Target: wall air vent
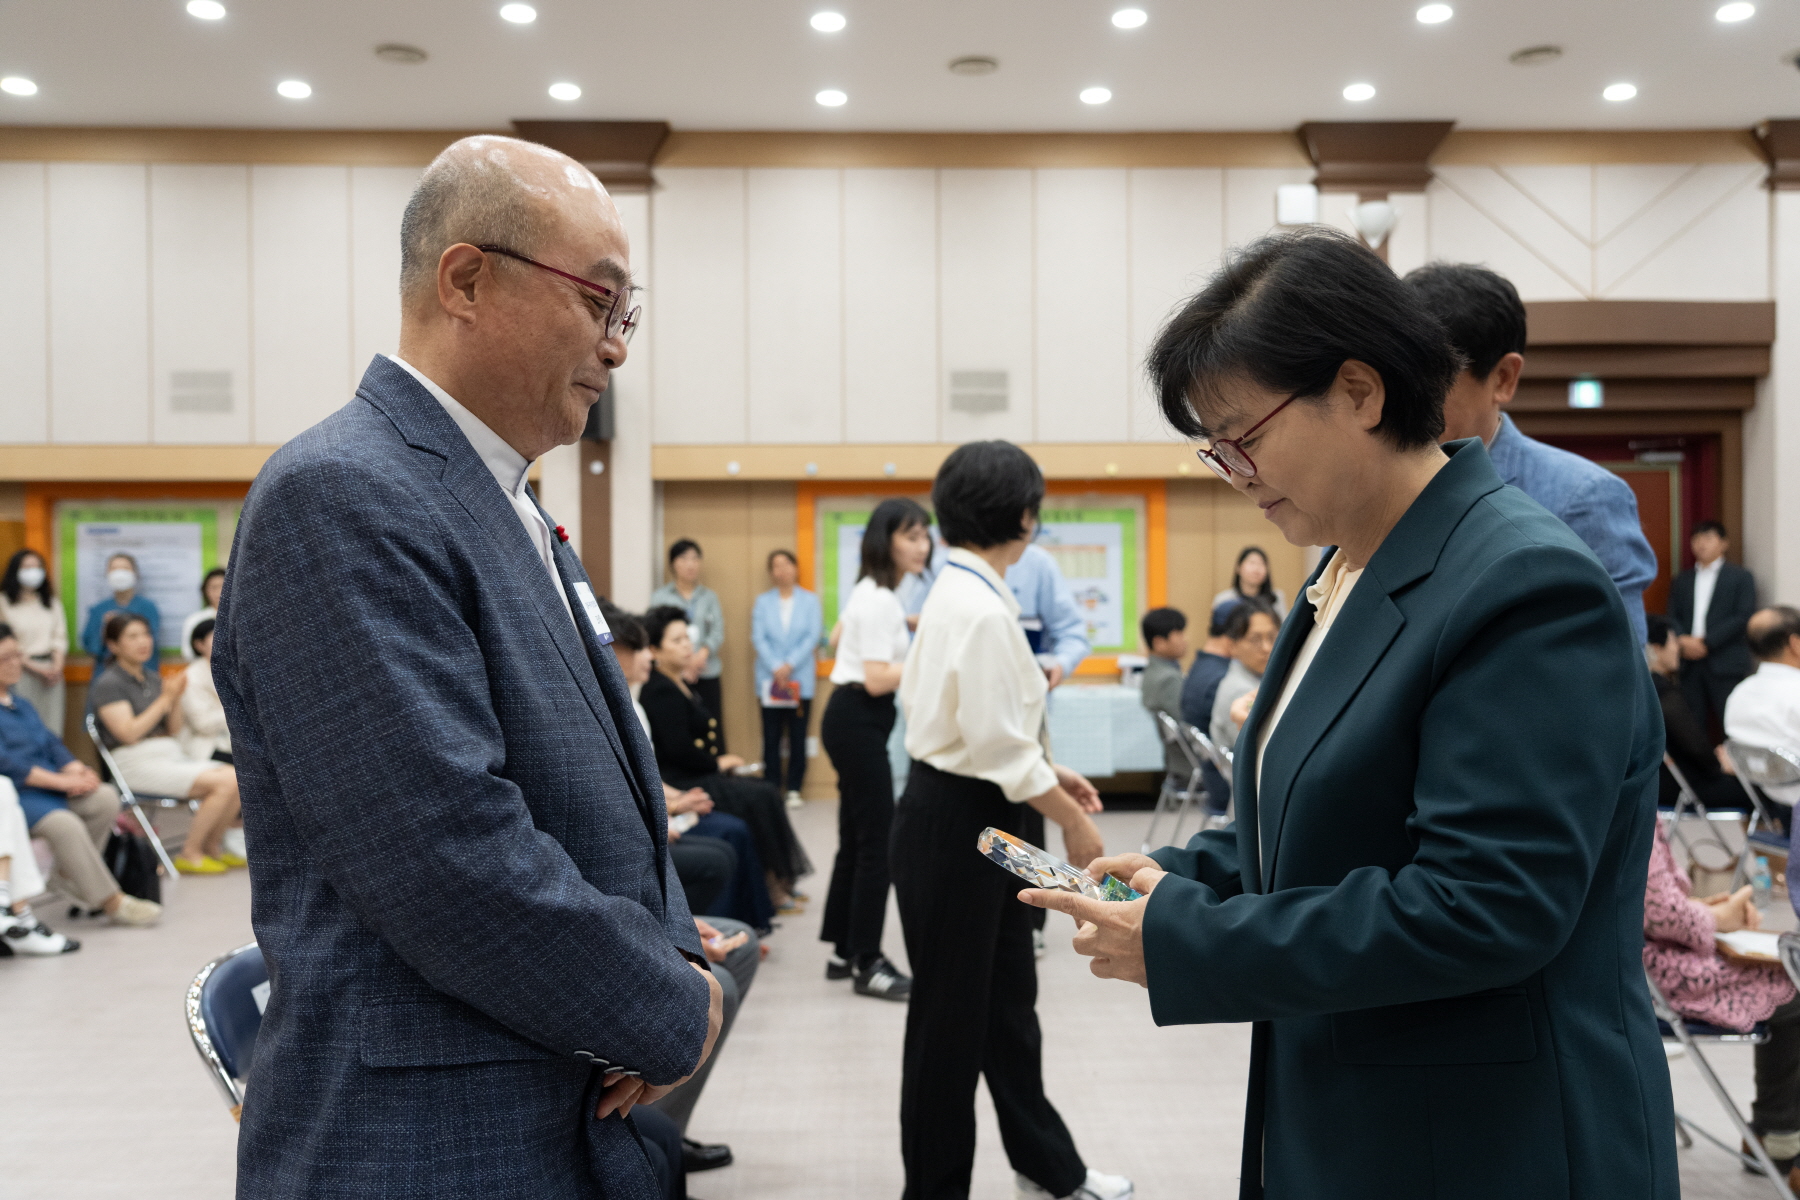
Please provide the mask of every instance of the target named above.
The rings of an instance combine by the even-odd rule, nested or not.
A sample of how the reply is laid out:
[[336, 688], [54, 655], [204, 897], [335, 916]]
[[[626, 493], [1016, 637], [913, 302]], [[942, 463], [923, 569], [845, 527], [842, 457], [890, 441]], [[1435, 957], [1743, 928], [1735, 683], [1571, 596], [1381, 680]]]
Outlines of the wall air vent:
[[1008, 375], [1006, 371], [978, 370], [974, 371], [954, 371], [950, 373], [950, 389], [949, 408], [954, 411], [975, 414], [1003, 413], [1008, 407]]
[[177, 370], [170, 373], [170, 409], [177, 412], [225, 413], [233, 410], [232, 375], [229, 371]]

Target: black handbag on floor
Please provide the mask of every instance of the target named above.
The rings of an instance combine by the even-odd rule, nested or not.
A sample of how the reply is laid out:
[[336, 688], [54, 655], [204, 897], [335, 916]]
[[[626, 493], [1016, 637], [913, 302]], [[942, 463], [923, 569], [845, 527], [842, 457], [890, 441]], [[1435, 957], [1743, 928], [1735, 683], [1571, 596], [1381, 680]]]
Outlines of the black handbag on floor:
[[128, 835], [115, 830], [110, 835], [102, 857], [124, 893], [149, 901], [160, 903], [161, 897], [157, 856], [145, 837], [135, 834]]

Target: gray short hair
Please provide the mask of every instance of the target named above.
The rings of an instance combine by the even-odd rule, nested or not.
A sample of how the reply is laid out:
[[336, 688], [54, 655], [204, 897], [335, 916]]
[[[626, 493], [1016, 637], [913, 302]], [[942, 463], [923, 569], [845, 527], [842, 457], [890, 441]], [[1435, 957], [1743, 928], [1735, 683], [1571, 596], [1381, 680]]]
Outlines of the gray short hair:
[[446, 249], [455, 244], [497, 244], [530, 255], [549, 237], [557, 220], [551, 207], [507, 162], [508, 156], [522, 149], [549, 154], [544, 148], [507, 137], [481, 136], [461, 140], [445, 150], [425, 171], [406, 206], [401, 223], [401, 294], [403, 298], [425, 289], [434, 280], [438, 263]]

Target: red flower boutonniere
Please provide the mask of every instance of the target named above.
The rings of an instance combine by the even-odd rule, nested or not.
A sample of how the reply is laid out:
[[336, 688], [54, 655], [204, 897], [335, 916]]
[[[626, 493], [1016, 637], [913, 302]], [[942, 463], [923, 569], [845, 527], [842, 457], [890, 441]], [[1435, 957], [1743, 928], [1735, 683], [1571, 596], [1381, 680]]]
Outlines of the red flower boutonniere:
[[570, 540], [564, 526], [558, 525], [555, 528], [555, 534], [559, 541], [566, 544]]

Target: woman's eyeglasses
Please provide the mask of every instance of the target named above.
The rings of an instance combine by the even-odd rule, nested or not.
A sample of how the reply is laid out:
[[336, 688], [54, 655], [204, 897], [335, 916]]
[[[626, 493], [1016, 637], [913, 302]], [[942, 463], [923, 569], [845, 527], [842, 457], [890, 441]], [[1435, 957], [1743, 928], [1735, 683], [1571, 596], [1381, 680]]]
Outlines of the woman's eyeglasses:
[[1242, 443], [1299, 397], [1296, 392], [1236, 439], [1216, 440], [1196, 449], [1196, 454], [1217, 476], [1229, 482], [1233, 474], [1246, 478], [1253, 478], [1257, 473], [1257, 466], [1242, 447]]
[[486, 244], [475, 247], [480, 251], [504, 256], [533, 266], [568, 280], [598, 297], [605, 311], [605, 336], [629, 343], [636, 329], [641, 312], [641, 305], [630, 305], [630, 294], [635, 288], [619, 290], [591, 281], [550, 266], [517, 252], [498, 245]]

